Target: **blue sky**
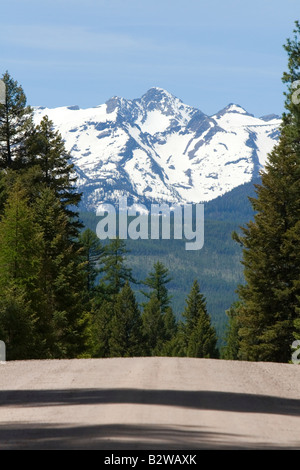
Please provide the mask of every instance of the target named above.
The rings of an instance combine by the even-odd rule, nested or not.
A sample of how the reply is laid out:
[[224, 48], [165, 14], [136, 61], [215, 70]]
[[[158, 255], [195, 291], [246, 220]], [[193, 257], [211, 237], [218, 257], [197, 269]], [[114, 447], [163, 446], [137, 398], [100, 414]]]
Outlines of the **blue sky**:
[[130, 99], [139, 97], [152, 86], [165, 88], [188, 104], [196, 107], [208, 114], [213, 114], [232, 102], [239, 104], [257, 116], [274, 112], [281, 115], [284, 101], [281, 77], [287, 63], [286, 54], [282, 46], [292, 34], [295, 20], [300, 18], [299, 0], [225, 0], [150, 0], [29, 0], [10, 0], [0, 5], [0, 75], [7, 70], [24, 88], [29, 104], [51, 107], [77, 104], [81, 107], [90, 107], [103, 103], [112, 96], [117, 95]]

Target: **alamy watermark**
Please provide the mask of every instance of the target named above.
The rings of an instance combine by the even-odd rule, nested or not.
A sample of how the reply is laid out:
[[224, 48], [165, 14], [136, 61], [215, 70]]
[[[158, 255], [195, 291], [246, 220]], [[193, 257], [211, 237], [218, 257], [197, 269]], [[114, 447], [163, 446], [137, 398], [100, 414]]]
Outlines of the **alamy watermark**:
[[[134, 240], [141, 239], [145, 240], [148, 239], [157, 240], [159, 239], [170, 240], [172, 235], [174, 239], [178, 240], [183, 239], [188, 240], [185, 244], [185, 250], [200, 250], [204, 244], [204, 204], [187, 204], [183, 206], [177, 205], [170, 206], [167, 204], [151, 204], [150, 211], [142, 204], [127, 205], [127, 197], [124, 196], [119, 198], [119, 207], [118, 214], [113, 204], [102, 204], [97, 208], [96, 215], [103, 217], [97, 224], [96, 232], [99, 239], [113, 239], [118, 236], [121, 239], [130, 239]], [[171, 222], [171, 212], [173, 215], [173, 225]], [[174, 230], [171, 235], [171, 224]]]
[[0, 80], [0, 104], [5, 104], [6, 102], [6, 86], [3, 80]]
[[5, 343], [1, 340], [0, 341], [0, 364], [6, 362], [6, 347]]
[[292, 83], [292, 89], [296, 89], [295, 90], [292, 94], [292, 98], [291, 98], [293, 103], [297, 105], [300, 104], [300, 80], [297, 80]]
[[292, 354], [292, 358], [291, 359], [293, 364], [300, 364], [300, 358], [297, 357], [300, 355], [300, 340], [295, 340], [292, 344], [292, 349], [296, 349], [295, 350]]

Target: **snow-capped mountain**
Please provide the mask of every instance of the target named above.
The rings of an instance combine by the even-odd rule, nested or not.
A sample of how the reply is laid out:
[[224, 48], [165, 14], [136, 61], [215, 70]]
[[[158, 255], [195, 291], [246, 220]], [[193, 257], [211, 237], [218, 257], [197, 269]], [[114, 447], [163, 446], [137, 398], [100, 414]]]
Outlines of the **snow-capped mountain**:
[[132, 196], [134, 201], [144, 203], [152, 201], [158, 202], [162, 201], [181, 204], [193, 202], [204, 202], [215, 198], [255, 177], [263, 166], [279, 135], [280, 117], [275, 115], [270, 115], [259, 118], [254, 117], [239, 105], [231, 104], [213, 116], [208, 116], [196, 108], [186, 105], [182, 101], [161, 88], [151, 88], [140, 99], [128, 100], [115, 96], [105, 103], [94, 108], [80, 109], [76, 106], [55, 108], [35, 108], [35, 119], [38, 123], [44, 115], [48, 115], [65, 140], [66, 147], [70, 152], [78, 174], [77, 187], [83, 194], [83, 205], [90, 210], [95, 209], [100, 201], [117, 201], [120, 195]]

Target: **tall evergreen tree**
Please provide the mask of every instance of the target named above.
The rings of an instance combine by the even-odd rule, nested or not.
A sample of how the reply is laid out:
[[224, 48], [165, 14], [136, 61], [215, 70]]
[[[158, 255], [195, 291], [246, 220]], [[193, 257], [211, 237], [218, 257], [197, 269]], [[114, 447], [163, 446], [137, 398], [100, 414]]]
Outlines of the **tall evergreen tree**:
[[79, 221], [77, 207], [81, 199], [81, 194], [77, 192], [75, 185], [77, 178], [74, 171], [74, 166], [70, 161], [70, 154], [66, 151], [64, 142], [59, 132], [54, 130], [53, 122], [46, 116], [42, 120], [36, 128], [35, 134], [31, 136], [28, 146], [32, 165], [36, 165], [40, 170], [39, 182], [53, 190], [58, 198], [59, 198], [64, 209], [69, 218], [69, 228], [70, 234], [76, 239], [79, 234], [79, 230], [82, 226]]
[[112, 302], [106, 300], [102, 300], [100, 304], [93, 305], [90, 328], [91, 348], [91, 353], [93, 357], [99, 357], [101, 358], [110, 357], [110, 347], [111, 327], [111, 323], [114, 316], [115, 310], [115, 304]]
[[39, 227], [36, 223], [24, 191], [19, 182], [14, 187], [6, 203], [3, 215], [0, 222], [0, 330], [1, 338], [7, 345], [7, 359], [25, 359], [37, 357], [36, 348], [37, 344], [36, 331], [36, 323], [37, 319], [35, 307], [36, 293], [38, 282], [38, 276], [41, 260], [41, 252], [40, 247], [42, 239], [42, 235]]
[[182, 340], [180, 325], [180, 322], [178, 326], [176, 318], [171, 307], [167, 307], [166, 311], [163, 316], [164, 324], [164, 330], [165, 336], [163, 344], [159, 351], [161, 356], [170, 356], [177, 357], [183, 355]]
[[42, 242], [41, 246], [42, 254], [39, 275], [39, 309], [40, 313], [37, 325], [40, 337], [44, 340], [44, 349], [42, 353], [44, 357], [74, 357], [84, 351], [85, 345], [85, 326], [86, 328], [84, 293], [85, 285], [84, 267], [81, 250], [77, 242], [70, 240], [68, 230], [68, 218], [59, 200], [52, 189], [44, 187], [33, 206], [36, 220], [42, 232]]
[[105, 298], [112, 300], [122, 289], [127, 281], [135, 283], [135, 281], [132, 275], [132, 269], [126, 266], [126, 255], [127, 251], [125, 242], [122, 239], [116, 238], [110, 241], [106, 246], [102, 260], [103, 262], [103, 267], [99, 270], [103, 275], [100, 282], [100, 291], [104, 292]]
[[192, 332], [196, 326], [198, 319], [200, 311], [205, 310], [206, 312], [206, 302], [204, 296], [200, 291], [200, 289], [197, 279], [193, 283], [193, 284], [190, 292], [186, 299], [186, 306], [183, 315], [185, 327], [185, 332], [188, 340]]
[[20, 181], [14, 185], [5, 206], [4, 212], [0, 224], [0, 285], [3, 291], [11, 281], [15, 284], [21, 286], [34, 286], [38, 276], [38, 271], [40, 263], [40, 246], [42, 239], [42, 235], [39, 227], [34, 218], [34, 214], [29, 205], [26, 193], [23, 189]]
[[4, 104], [0, 104], [0, 167], [5, 168], [21, 168], [28, 162], [27, 147], [27, 141], [34, 131], [33, 116], [33, 110], [26, 103], [26, 96], [21, 86], [16, 81], [15, 82], [7, 71], [2, 77], [2, 81], [4, 82], [6, 91]]
[[[80, 244], [78, 240], [81, 224], [78, 219], [77, 206], [81, 197], [74, 186], [76, 180], [70, 158], [60, 134], [54, 131], [52, 122], [46, 117], [35, 129], [33, 124], [32, 109], [26, 106], [26, 97], [21, 87], [6, 73], [3, 77], [6, 87], [6, 103], [0, 106], [0, 166], [2, 170], [0, 184], [0, 210], [3, 214], [0, 224], [0, 300], [1, 310], [0, 327], [4, 325], [6, 332], [14, 331], [9, 340], [9, 348], [11, 356], [19, 350], [20, 358], [28, 356], [30, 350], [31, 357], [76, 357], [84, 352], [86, 345], [86, 325], [89, 318], [84, 300], [85, 284], [85, 275]], [[24, 325], [24, 331], [32, 332], [31, 347], [22, 353], [20, 348], [12, 338], [19, 338], [15, 330], [9, 329], [8, 319], [20, 319], [20, 328]], [[17, 315], [17, 310], [20, 306], [29, 315], [26, 331], [23, 314]]]
[[173, 311], [171, 307], [167, 307], [167, 308], [163, 318], [164, 320], [164, 326], [167, 340], [171, 340], [176, 334], [178, 329], [176, 318]]
[[157, 299], [161, 306], [161, 312], [165, 313], [170, 304], [171, 297], [169, 296], [167, 287], [165, 286], [171, 281], [171, 277], [169, 275], [169, 270], [158, 260], [153, 266], [153, 271], [151, 271], [143, 283], [146, 286], [151, 290], [149, 292], [145, 291], [142, 292], [149, 300], [153, 294]]
[[226, 344], [222, 350], [222, 359], [235, 360], [239, 359], [240, 340], [239, 333], [240, 326], [239, 321], [239, 317], [240, 313], [243, 308], [243, 303], [236, 301], [226, 312], [228, 318], [228, 322], [225, 336], [225, 340]]
[[12, 282], [5, 287], [1, 293], [0, 298], [0, 337], [5, 342], [6, 348], [6, 356], [7, 360], [20, 360], [38, 358], [37, 350], [38, 344], [35, 331], [36, 321], [36, 316], [31, 306], [31, 303], [28, 299], [28, 294], [24, 286], [17, 285]]
[[298, 226], [300, 215], [300, 106], [295, 99], [294, 82], [300, 80], [300, 25], [297, 21], [293, 40], [288, 40], [285, 48], [288, 54], [288, 72], [284, 74], [283, 81], [289, 85], [286, 94], [286, 112], [283, 116], [279, 141], [269, 156], [268, 161], [263, 172], [261, 185], [256, 185], [256, 198], [250, 199], [256, 214], [253, 221], [249, 222], [242, 230], [242, 236], [234, 235], [243, 247], [243, 260], [246, 285], [239, 287], [239, 294], [244, 306], [239, 315], [241, 341], [240, 346], [240, 357], [245, 360], [287, 362], [291, 359], [291, 347], [299, 319], [300, 273], [300, 258], [295, 257], [294, 247], [300, 242]]
[[210, 316], [207, 314], [206, 303], [204, 296], [201, 294], [198, 282], [195, 280], [186, 301], [187, 304], [183, 315], [185, 322], [182, 327], [183, 333], [183, 342], [185, 350], [185, 355], [189, 357], [195, 357], [214, 358], [218, 357], [216, 329], [211, 324]]
[[141, 316], [134, 294], [127, 281], [118, 295], [117, 294], [114, 310], [114, 315], [111, 322], [111, 334], [109, 342], [110, 346], [110, 357], [126, 357], [139, 356], [144, 353], [142, 330], [142, 323]]
[[86, 281], [86, 285], [87, 291], [90, 295], [94, 291], [95, 285], [95, 281], [97, 276], [100, 272], [100, 266], [99, 266], [104, 255], [104, 250], [99, 239], [96, 234], [89, 228], [80, 234], [80, 242], [83, 248], [83, 260], [85, 263]]
[[164, 320], [164, 316], [162, 315], [160, 302], [153, 293], [147, 305], [146, 303], [144, 309], [142, 316], [145, 350], [149, 355], [158, 355], [162, 349], [165, 340], [167, 335]]

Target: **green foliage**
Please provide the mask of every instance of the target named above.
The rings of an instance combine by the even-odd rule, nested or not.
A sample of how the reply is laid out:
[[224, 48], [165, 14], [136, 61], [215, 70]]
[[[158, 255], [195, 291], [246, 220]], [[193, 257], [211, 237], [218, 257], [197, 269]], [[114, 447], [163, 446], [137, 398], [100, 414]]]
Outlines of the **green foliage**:
[[285, 48], [288, 54], [288, 72], [284, 74], [283, 81], [288, 84], [286, 103], [287, 113], [284, 114], [279, 141], [269, 156], [269, 160], [261, 177], [261, 185], [256, 186], [256, 197], [250, 200], [256, 213], [253, 221], [243, 228], [239, 241], [243, 246], [243, 262], [246, 285], [239, 287], [239, 296], [243, 303], [238, 315], [240, 342], [240, 358], [258, 361], [289, 362], [291, 355], [291, 345], [295, 336], [299, 318], [300, 274], [299, 242], [300, 196], [300, 107], [292, 101], [293, 82], [300, 79], [300, 26], [297, 21], [294, 40], [288, 40]]
[[42, 232], [43, 238], [41, 246], [42, 250], [41, 257], [41, 267], [39, 273], [39, 289], [40, 315], [38, 324], [43, 338], [48, 338], [46, 351], [44, 351], [44, 355], [52, 357], [74, 356], [83, 350], [81, 334], [83, 329], [81, 318], [84, 313], [84, 297], [85, 279], [83, 269], [81, 246], [68, 237], [68, 218], [59, 200], [52, 189], [45, 187], [41, 192], [35, 203], [34, 208], [36, 219]]
[[158, 260], [153, 267], [153, 271], [150, 272], [143, 284], [149, 288], [150, 292], [141, 291], [149, 300], [154, 294], [160, 305], [162, 313], [163, 311], [164, 313], [169, 306], [170, 302], [170, 298], [166, 285], [172, 280], [169, 276], [169, 270]]
[[7, 345], [7, 358], [12, 359], [26, 359], [35, 355], [35, 327], [37, 319], [34, 308], [35, 297], [38, 281], [38, 273], [40, 265], [40, 251], [41, 233], [38, 226], [35, 222], [23, 189], [19, 182], [14, 187], [5, 205], [4, 213], [0, 222], [0, 327], [1, 338]]
[[196, 326], [198, 321], [199, 313], [203, 311], [206, 312], [206, 303], [203, 294], [201, 294], [199, 285], [196, 279], [193, 284], [190, 292], [186, 300], [186, 307], [184, 311], [183, 315], [185, 322], [185, 330], [187, 339], [189, 338]]
[[21, 168], [28, 162], [27, 147], [27, 141], [34, 131], [33, 118], [33, 109], [26, 105], [26, 97], [22, 88], [17, 82], [12, 79], [8, 72], [1, 76], [6, 88], [6, 95], [5, 104], [0, 104], [0, 168]]
[[74, 165], [69, 162], [70, 158], [70, 154], [66, 151], [63, 139], [57, 131], [54, 131], [53, 124], [46, 115], [36, 128], [28, 143], [28, 149], [32, 165], [38, 168], [39, 174], [38, 182], [47, 187], [53, 190], [60, 201], [69, 219], [69, 230], [73, 237], [77, 238], [79, 229], [82, 228], [78, 218], [77, 207], [81, 199], [81, 194], [77, 192], [74, 186], [77, 179], [74, 172]]
[[5, 291], [1, 291], [0, 300], [0, 336], [6, 345], [6, 355], [9, 360], [20, 360], [36, 358], [36, 353], [37, 339], [35, 333], [35, 327], [36, 317], [29, 300], [25, 288], [11, 283], [6, 287]]
[[148, 355], [159, 355], [165, 339], [166, 339], [166, 333], [165, 328], [164, 317], [161, 310], [161, 304], [157, 297], [153, 294], [150, 299], [145, 305], [144, 310], [142, 315], [144, 338], [145, 336], [144, 346], [146, 351]]
[[186, 301], [186, 307], [183, 314], [185, 320], [181, 327], [183, 341], [182, 342], [184, 349], [183, 354], [189, 357], [215, 358], [218, 357], [218, 352], [216, 346], [217, 342], [217, 338], [215, 330], [211, 323], [211, 319], [207, 312], [205, 298], [200, 292], [200, 288], [197, 280], [195, 280]]
[[210, 358], [218, 358], [218, 352], [216, 347], [217, 339], [215, 331], [211, 324], [210, 318], [202, 311], [197, 322], [189, 340], [187, 350], [187, 357]]
[[165, 312], [163, 316], [164, 323], [164, 327], [166, 338], [167, 340], [171, 340], [176, 334], [178, 329], [176, 318], [171, 307], [167, 307]]
[[1, 291], [5, 290], [6, 286], [12, 283], [21, 287], [29, 288], [37, 282], [39, 263], [41, 235], [38, 225], [34, 219], [34, 215], [29, 206], [26, 194], [22, 188], [20, 181], [13, 186], [9, 197], [5, 205], [4, 212], [0, 224], [0, 287]]
[[111, 323], [111, 333], [109, 341], [111, 357], [126, 357], [139, 356], [143, 354], [142, 322], [140, 312], [133, 292], [127, 281], [122, 289], [116, 297], [116, 301], [114, 309], [114, 314]]
[[[176, 319], [180, 320], [182, 312], [185, 306], [185, 298], [195, 278], [199, 279], [202, 291], [207, 301], [207, 308], [211, 314], [212, 322], [217, 331], [220, 345], [222, 345], [227, 319], [225, 312], [237, 298], [236, 291], [237, 285], [243, 283], [243, 272], [240, 260], [242, 251], [240, 246], [233, 241], [231, 235], [234, 230], [239, 231], [239, 226], [247, 221], [249, 214], [253, 214], [247, 195], [254, 193], [254, 188], [251, 182], [231, 191], [218, 200], [218, 204], [212, 201], [205, 204], [205, 240], [204, 247], [200, 250], [192, 252], [185, 250], [184, 240], [126, 240], [127, 253], [126, 258], [127, 265], [131, 268], [137, 281], [142, 283], [153, 270], [153, 265], [158, 261], [169, 270], [171, 281], [167, 284], [170, 303]], [[95, 231], [99, 219], [94, 214], [81, 212], [80, 217], [84, 224]], [[133, 285], [138, 302], [143, 305], [145, 299], [138, 287]], [[152, 289], [144, 287], [144, 291], [151, 295]]]
[[104, 248], [101, 244], [100, 240], [92, 230], [88, 228], [80, 234], [79, 240], [83, 248], [82, 253], [82, 257], [85, 264], [86, 282], [86, 286], [87, 292], [91, 295], [95, 288], [95, 282], [98, 275], [100, 271], [99, 267], [102, 261], [102, 258], [104, 254]]
[[61, 136], [53, 130], [52, 124], [46, 117], [37, 128], [33, 124], [31, 108], [26, 106], [26, 97], [21, 87], [6, 73], [3, 77], [6, 87], [6, 103], [0, 106], [0, 161], [2, 168], [0, 179], [0, 325], [1, 339], [7, 343], [7, 359], [67, 357], [77, 357], [87, 350], [87, 328], [90, 318], [89, 307], [85, 301], [86, 281], [81, 249], [78, 238], [80, 225], [75, 209], [80, 200], [80, 196], [73, 187], [74, 182], [73, 165], [68, 164], [69, 155], [66, 151]]
[[91, 349], [91, 355], [94, 357], [110, 357], [110, 346], [109, 342], [111, 334], [111, 322], [114, 315], [114, 305], [111, 301], [103, 300], [101, 304], [94, 308], [92, 312], [92, 317], [90, 329]]
[[127, 267], [125, 263], [126, 259], [127, 250], [125, 242], [118, 238], [111, 240], [105, 247], [102, 259], [103, 267], [99, 270], [102, 274], [100, 286], [102, 291], [105, 292], [106, 298], [113, 299], [120, 291], [124, 286], [126, 282], [135, 282], [132, 276], [132, 269]]
[[229, 321], [226, 331], [225, 340], [226, 345], [222, 348], [221, 355], [221, 359], [235, 360], [239, 359], [240, 340], [239, 331], [240, 327], [239, 320], [239, 315], [243, 307], [242, 303], [237, 301], [226, 311]]

